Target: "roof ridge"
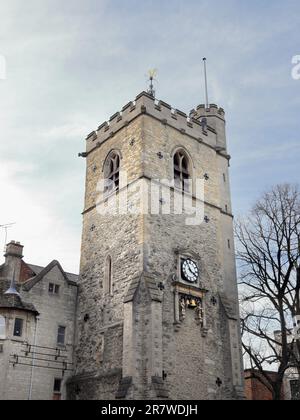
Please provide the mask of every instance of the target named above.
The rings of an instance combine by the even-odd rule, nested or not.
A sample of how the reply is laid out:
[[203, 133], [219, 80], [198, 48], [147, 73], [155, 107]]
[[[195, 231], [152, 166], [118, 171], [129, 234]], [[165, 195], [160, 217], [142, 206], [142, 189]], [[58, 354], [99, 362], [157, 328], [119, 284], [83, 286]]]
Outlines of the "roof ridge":
[[67, 283], [76, 285], [76, 283], [70, 279], [68, 278], [67, 274], [63, 269], [61, 265], [58, 260], [52, 260], [47, 266], [42, 269], [42, 271], [35, 276], [25, 282], [22, 287], [26, 291], [30, 291], [38, 282], [42, 280], [42, 278], [56, 266], [57, 266], [63, 275]]

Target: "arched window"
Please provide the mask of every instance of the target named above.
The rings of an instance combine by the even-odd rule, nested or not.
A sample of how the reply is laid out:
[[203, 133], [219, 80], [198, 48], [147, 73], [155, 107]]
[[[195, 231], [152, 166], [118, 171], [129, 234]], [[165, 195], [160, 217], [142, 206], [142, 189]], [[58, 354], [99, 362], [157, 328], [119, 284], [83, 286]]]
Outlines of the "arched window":
[[5, 339], [6, 337], [6, 321], [4, 317], [0, 315], [0, 339]]
[[184, 151], [180, 150], [175, 153], [173, 162], [174, 164], [174, 175], [175, 187], [180, 189], [184, 191], [189, 191], [189, 186], [190, 182], [187, 181], [190, 180], [190, 164], [189, 159]]
[[108, 194], [114, 191], [118, 191], [119, 190], [119, 186], [120, 164], [120, 157], [118, 153], [114, 151], [108, 155], [108, 156], [105, 163], [104, 174], [104, 175], [106, 182], [105, 190], [105, 194]]
[[112, 276], [112, 259], [109, 255], [106, 259], [105, 269], [104, 286], [104, 293], [110, 295], [112, 295], [113, 291]]

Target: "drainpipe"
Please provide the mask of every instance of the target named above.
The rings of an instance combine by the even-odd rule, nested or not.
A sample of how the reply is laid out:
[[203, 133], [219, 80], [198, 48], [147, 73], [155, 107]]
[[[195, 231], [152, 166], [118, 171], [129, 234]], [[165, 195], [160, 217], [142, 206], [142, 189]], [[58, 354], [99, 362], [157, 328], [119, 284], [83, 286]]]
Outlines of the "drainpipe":
[[34, 375], [35, 359], [35, 355], [37, 339], [37, 333], [38, 317], [36, 317], [35, 320], [35, 324], [34, 341], [32, 359], [32, 363], [30, 377], [30, 384], [29, 389], [28, 400], [32, 400], [33, 381]]

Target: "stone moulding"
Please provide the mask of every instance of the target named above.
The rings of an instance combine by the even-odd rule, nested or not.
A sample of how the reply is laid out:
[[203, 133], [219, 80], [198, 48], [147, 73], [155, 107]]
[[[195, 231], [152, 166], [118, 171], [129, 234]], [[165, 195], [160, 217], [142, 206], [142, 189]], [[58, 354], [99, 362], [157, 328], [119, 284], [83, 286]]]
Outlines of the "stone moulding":
[[79, 382], [83, 382], [89, 380], [96, 380], [108, 377], [111, 377], [121, 375], [123, 369], [119, 369], [115, 368], [117, 369], [111, 369], [110, 371], [101, 373], [100, 374], [95, 372], [89, 372], [78, 375], [74, 375], [74, 376], [69, 378], [67, 381], [68, 384], [71, 384]]
[[220, 293], [220, 301], [224, 309], [226, 315], [228, 319], [229, 319], [237, 321], [238, 319], [238, 314], [236, 304], [228, 298], [222, 293]]

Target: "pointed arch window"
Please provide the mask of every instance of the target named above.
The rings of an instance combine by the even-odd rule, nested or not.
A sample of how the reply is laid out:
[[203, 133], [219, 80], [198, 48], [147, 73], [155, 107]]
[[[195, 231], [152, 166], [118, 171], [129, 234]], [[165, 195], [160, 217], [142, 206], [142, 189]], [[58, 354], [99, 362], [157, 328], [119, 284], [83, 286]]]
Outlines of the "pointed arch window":
[[4, 317], [2, 316], [0, 316], [0, 339], [5, 339], [6, 337], [6, 321]]
[[189, 180], [191, 179], [190, 172], [190, 162], [188, 157], [184, 151], [180, 150], [175, 153], [173, 162], [174, 166], [174, 177], [175, 187], [187, 192], [190, 190], [189, 185], [190, 184]]
[[109, 154], [109, 155], [106, 160], [104, 174], [106, 182], [105, 190], [105, 194], [108, 194], [114, 191], [118, 191], [119, 190], [120, 168], [120, 157], [118, 153], [114, 151]]

